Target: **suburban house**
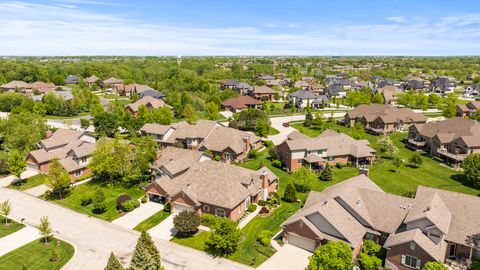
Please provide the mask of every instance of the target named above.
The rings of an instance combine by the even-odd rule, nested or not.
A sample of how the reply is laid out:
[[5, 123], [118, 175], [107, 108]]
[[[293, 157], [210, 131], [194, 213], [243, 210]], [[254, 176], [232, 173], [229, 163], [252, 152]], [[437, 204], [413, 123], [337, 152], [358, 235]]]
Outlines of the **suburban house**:
[[132, 115], [132, 116], [136, 117], [138, 113], [139, 107], [143, 105], [147, 107], [149, 110], [161, 108], [166, 106], [170, 108], [170, 106], [165, 103], [166, 102], [161, 99], [157, 99], [150, 96], [146, 96], [133, 103], [125, 105], [125, 110], [129, 111]]
[[356, 140], [345, 134], [330, 130], [324, 130], [317, 138], [312, 138], [300, 135], [296, 132], [288, 136], [286, 141], [285, 141], [277, 147], [277, 154], [279, 159], [289, 171], [293, 171], [303, 165], [308, 166], [314, 170], [322, 170], [326, 164], [333, 165], [338, 163], [345, 164], [351, 162], [353, 166], [368, 164], [374, 159], [376, 151], [370, 147], [367, 140]]
[[267, 86], [254, 86], [252, 92], [251, 90], [250, 95], [254, 98], [258, 100], [266, 101], [270, 101], [274, 100], [274, 97], [277, 92], [278, 94], [278, 92]]
[[453, 262], [464, 267], [454, 269], [467, 269], [473, 258], [480, 258], [480, 248], [471, 243], [469, 239], [480, 232], [480, 197], [422, 186], [418, 187], [414, 198], [410, 198], [386, 193], [365, 175], [359, 175], [328, 188], [321, 192], [311, 191], [302, 209], [282, 224], [285, 242], [310, 251], [330, 241], [344, 241], [352, 248], [355, 257], [360, 253], [364, 239], [372, 240], [383, 246], [386, 250], [385, 267], [398, 270], [421, 269], [426, 262], [433, 261], [439, 261], [449, 264]]
[[461, 104], [456, 106], [456, 116], [461, 117], [471, 117], [480, 110], [480, 101], [471, 101], [473, 102], [469, 102], [466, 104]]
[[301, 80], [294, 82], [294, 88], [297, 89], [301, 89], [306, 90], [310, 88], [310, 84], [308, 82]]
[[107, 88], [110, 87], [113, 91], [117, 91], [116, 86], [117, 88], [117, 85], [123, 84], [123, 80], [119, 79], [115, 77], [111, 77], [103, 81], [103, 86]]
[[30, 83], [28, 87], [25, 88], [25, 91], [28, 91], [31, 95], [36, 90], [43, 94], [54, 91], [56, 87], [54, 83], [46, 83], [42, 81], [35, 81], [37, 82]]
[[274, 76], [270, 75], [260, 75], [255, 79], [259, 80], [263, 80], [267, 81], [268, 80], [274, 80], [275, 78]]
[[228, 89], [235, 89], [238, 83], [236, 80], [235, 80], [225, 79], [227, 80], [222, 80], [220, 84], [220, 88], [223, 90]]
[[143, 93], [147, 91], [157, 91], [147, 85], [139, 84], [134, 83], [132, 84], [125, 85], [121, 83], [122, 84], [117, 84], [115, 87], [116, 91], [119, 95], [124, 96], [128, 95], [132, 98], [134, 94], [140, 95], [139, 96]]
[[73, 182], [80, 177], [90, 174], [90, 172], [87, 166], [95, 149], [95, 144], [96, 140], [94, 136], [90, 135], [84, 131], [80, 131], [63, 129], [59, 129], [54, 132], [47, 134], [46, 138], [40, 141], [37, 145], [38, 149], [31, 151], [27, 156], [27, 166], [31, 169], [37, 170], [42, 173], [48, 173], [49, 169], [49, 165], [51, 161], [57, 158], [62, 166], [66, 169]]
[[399, 81], [389, 78], [378, 78], [376, 82], [376, 88], [382, 88], [388, 86], [395, 86], [395, 87], [399, 88], [403, 87], [402, 83]]
[[426, 122], [427, 118], [422, 114], [413, 112], [413, 110], [409, 108], [399, 108], [384, 104], [362, 104], [347, 112], [343, 120], [344, 124], [351, 126], [358, 122], [365, 126], [366, 130], [374, 134], [385, 134], [396, 131], [402, 131], [408, 129], [411, 124], [422, 124]]
[[310, 87], [310, 91], [311, 91], [316, 94], [323, 94], [325, 89], [325, 86], [321, 84], [317, 83], [312, 83]]
[[276, 192], [278, 188], [278, 178], [268, 168], [264, 167], [256, 171], [220, 162], [210, 160], [201, 152], [170, 147], [159, 152], [154, 168], [154, 182], [148, 186], [145, 191], [151, 201], [164, 202], [169, 202], [173, 213], [178, 213], [184, 211], [193, 211], [202, 214], [207, 213], [222, 217], [238, 220], [245, 215], [249, 204], [268, 199], [269, 192]]
[[343, 85], [338, 83], [334, 83], [327, 86], [327, 87], [325, 90], [325, 95], [326, 95], [331, 98], [332, 97], [345, 97], [347, 93], [347, 91], [343, 86]]
[[238, 96], [240, 97], [236, 97], [225, 100], [221, 105], [222, 109], [231, 111], [234, 113], [239, 112], [244, 109], [249, 108], [260, 109], [262, 104], [262, 102], [249, 96]]
[[246, 159], [249, 151], [252, 149], [258, 149], [262, 147], [261, 138], [251, 133], [223, 126], [215, 121], [204, 120], [200, 120], [195, 124], [190, 124], [185, 121], [169, 125], [151, 124], [145, 124], [139, 131], [144, 135], [151, 135], [161, 146], [175, 146], [190, 149], [211, 152], [212, 156], [226, 162], [240, 162]]
[[423, 79], [419, 77], [414, 77], [410, 76], [406, 78], [406, 81], [404, 85], [406, 90], [417, 90], [421, 91], [429, 89], [430, 85], [430, 81], [426, 80]]
[[3, 91], [19, 91], [29, 87], [29, 84], [23, 81], [14, 80], [2, 85], [1, 87]]
[[[86, 77], [86, 82], [89, 87], [92, 87], [93, 84], [98, 84], [96, 83], [102, 84], [102, 83], [101, 79], [94, 75], [91, 76], [87, 78]], [[100, 86], [102, 85], [97, 85]]]
[[326, 108], [329, 104], [329, 99], [324, 95], [317, 95], [312, 92], [308, 90], [297, 90], [289, 95], [288, 97], [289, 103], [287, 104], [291, 104], [292, 100], [293, 100], [295, 107], [300, 108], [306, 108], [310, 103], [311, 108], [320, 109], [322, 108], [322, 103]]
[[395, 86], [391, 85], [388, 85], [381, 88], [377, 88], [376, 91], [381, 94], [384, 99], [384, 103], [386, 104], [395, 105], [399, 95], [404, 93], [401, 89]]
[[64, 84], [67, 85], [77, 85], [79, 83], [80, 79], [80, 77], [76, 75], [68, 75], [66, 79], [64, 80]]
[[421, 124], [414, 124], [409, 129], [407, 144], [410, 148], [417, 149], [422, 149], [430, 153], [430, 155], [439, 156], [452, 163], [461, 163], [469, 154], [480, 153], [480, 121], [466, 119], [462, 117], [455, 117], [443, 121]]
[[148, 89], [144, 91], [139, 93], [139, 97], [142, 98], [148, 96], [152, 97], [156, 99], [161, 99], [165, 100], [166, 99], [166, 95], [163, 93], [153, 89]]
[[453, 93], [457, 84], [455, 78], [451, 77], [441, 76], [439, 76], [431, 83], [430, 88], [431, 91], [438, 94], [442, 94]]
[[246, 83], [242, 82], [240, 83], [239, 83], [235, 86], [235, 90], [237, 90], [240, 94], [245, 95], [246, 95], [250, 92], [253, 91], [253, 87]]
[[476, 83], [478, 84], [473, 84], [469, 86], [465, 87], [464, 91], [463, 92], [463, 96], [469, 98], [475, 98], [479, 97], [480, 91], [480, 84]]

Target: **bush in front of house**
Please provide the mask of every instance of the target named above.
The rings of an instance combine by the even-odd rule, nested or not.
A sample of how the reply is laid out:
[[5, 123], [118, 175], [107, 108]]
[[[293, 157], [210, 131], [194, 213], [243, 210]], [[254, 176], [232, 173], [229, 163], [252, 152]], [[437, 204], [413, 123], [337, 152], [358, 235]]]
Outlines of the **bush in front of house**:
[[146, 203], [148, 201], [147, 196], [148, 195], [143, 196], [141, 199], [141, 203]]
[[256, 203], [260, 206], [265, 206], [266, 205], [266, 201], [262, 200], [260, 200]]
[[130, 200], [123, 202], [121, 205], [120, 209], [125, 212], [129, 212], [134, 210], [136, 208], [135, 205], [135, 201], [131, 200]]
[[183, 211], [173, 218], [174, 227], [178, 232], [179, 235], [184, 236], [189, 236], [194, 234], [198, 231], [198, 227], [199, 227], [201, 223], [201, 219], [197, 212], [187, 211]]
[[117, 211], [118, 209], [122, 209], [122, 205], [126, 202], [132, 200], [131, 196], [127, 194], [123, 194], [119, 196], [118, 196], [116, 200], [116, 207]]
[[216, 155], [215, 158], [216, 161], [220, 161], [221, 157], [218, 155]]
[[266, 247], [270, 245], [270, 241], [273, 234], [271, 231], [267, 230], [261, 230], [257, 237], [257, 241], [264, 246], [266, 246]]
[[282, 166], [282, 164], [280, 160], [273, 160], [272, 162], [272, 166], [277, 168], [281, 168]]
[[171, 210], [171, 206], [169, 202], [165, 203], [164, 206], [163, 211], [166, 212], [170, 212]]
[[92, 196], [90, 194], [86, 194], [81, 197], [80, 202], [81, 206], [86, 206], [92, 203]]
[[346, 166], [346, 163], [336, 163], [335, 166], [339, 169], [340, 169]]
[[107, 205], [105, 201], [106, 199], [105, 194], [101, 188], [97, 188], [94, 194], [92, 199], [94, 210], [94, 211], [98, 213], [102, 213], [106, 211], [107, 209]]
[[252, 212], [253, 212], [257, 209], [257, 205], [253, 204], [249, 204], [247, 211]]
[[205, 226], [210, 227], [214, 226], [218, 220], [218, 218], [212, 214], [204, 213], [201, 218], [201, 224]]

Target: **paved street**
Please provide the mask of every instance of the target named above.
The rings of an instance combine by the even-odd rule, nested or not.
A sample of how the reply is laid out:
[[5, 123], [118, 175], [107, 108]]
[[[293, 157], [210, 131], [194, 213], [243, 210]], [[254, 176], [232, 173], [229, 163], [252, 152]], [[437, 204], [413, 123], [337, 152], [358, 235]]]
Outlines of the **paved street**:
[[152, 202], [147, 202], [141, 205], [137, 208], [121, 217], [111, 222], [128, 229], [133, 229], [137, 225], [146, 219], [163, 209], [163, 205], [158, 203]]
[[[124, 264], [128, 263], [133, 250], [139, 233], [102, 220], [77, 213], [57, 205], [39, 199], [27, 194], [14, 190], [0, 188], [0, 199], [9, 199], [12, 205], [12, 211], [11, 218], [18, 221], [25, 217], [25, 222], [30, 225], [38, 225], [41, 216], [49, 216], [56, 236], [71, 243], [75, 248], [75, 255], [63, 270], [77, 269], [87, 269], [91, 270], [102, 269], [106, 264], [110, 251], [114, 252]], [[213, 258], [205, 253], [153, 237], [159, 249], [166, 269], [213, 269], [252, 269], [246, 266], [224, 259]]]

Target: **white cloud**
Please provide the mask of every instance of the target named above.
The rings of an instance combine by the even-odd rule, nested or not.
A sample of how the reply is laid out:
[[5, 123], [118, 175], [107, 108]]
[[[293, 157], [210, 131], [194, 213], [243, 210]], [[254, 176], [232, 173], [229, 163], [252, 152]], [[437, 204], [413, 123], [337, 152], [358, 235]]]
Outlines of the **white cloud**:
[[56, 5], [33, 4], [19, 1], [0, 3], [0, 13], [4, 14], [0, 19], [0, 39], [5, 41], [0, 43], [0, 55], [230, 55], [418, 55], [443, 55], [480, 54], [480, 29], [474, 26], [476, 13], [465, 17], [440, 18], [433, 21], [418, 20], [414, 18], [405, 18], [405, 23], [368, 24], [339, 22], [329, 25], [323, 25], [310, 28], [300, 27], [295, 23], [286, 23], [269, 27], [224, 27], [220, 28], [190, 27], [146, 23], [142, 21], [132, 19], [126, 14], [107, 14], [90, 11], [83, 8], [73, 8]]
[[408, 21], [403, 17], [401, 16], [392, 16], [390, 17], [386, 17], [387, 20], [392, 21], [398, 23], [404, 23]]

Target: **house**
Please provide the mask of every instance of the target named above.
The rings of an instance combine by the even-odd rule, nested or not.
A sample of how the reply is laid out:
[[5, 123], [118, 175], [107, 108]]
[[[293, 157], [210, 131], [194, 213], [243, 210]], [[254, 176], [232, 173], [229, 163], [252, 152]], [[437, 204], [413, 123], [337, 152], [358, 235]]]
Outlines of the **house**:
[[177, 147], [211, 152], [214, 157], [226, 162], [241, 162], [246, 159], [250, 150], [254, 149], [258, 149], [262, 147], [261, 138], [251, 133], [223, 126], [214, 121], [201, 120], [194, 124], [190, 124], [186, 122], [181, 122], [170, 125], [146, 124], [140, 129], [142, 135], [151, 135], [161, 146], [177, 146]]
[[[132, 97], [136, 94], [140, 97], [146, 96], [141, 94], [147, 92], [147, 91], [152, 93], [157, 91], [156, 90], [147, 85], [139, 84], [133, 83], [135, 84], [131, 84], [125, 85], [121, 84], [117, 85], [117, 92], [121, 95], [130, 95], [130, 97]], [[159, 95], [148, 95], [155, 98]]]
[[288, 96], [289, 104], [293, 101], [295, 105], [295, 107], [300, 108], [306, 108], [308, 103], [309, 105], [310, 103], [311, 108], [320, 109], [322, 109], [322, 105], [327, 106], [328, 106], [329, 102], [329, 100], [326, 96], [322, 95], [316, 95], [312, 92], [307, 90], [297, 90]]
[[479, 97], [480, 89], [480, 84], [472, 84], [472, 85], [465, 87], [464, 91], [463, 92], [463, 96], [467, 98], [475, 98]]
[[77, 85], [79, 83], [80, 79], [80, 77], [76, 75], [68, 75], [66, 79], [64, 80], [64, 84], [67, 85]]
[[334, 83], [327, 86], [327, 87], [325, 90], [325, 94], [330, 98], [335, 96], [336, 97], [346, 97], [347, 92], [343, 86], [343, 85], [338, 83]]
[[287, 77], [287, 74], [283, 73], [276, 73], [272, 75], [277, 79], [283, 80], [284, 79]]
[[123, 80], [119, 79], [115, 77], [111, 77], [103, 81], [103, 86], [108, 88], [109, 86], [113, 91], [118, 92], [117, 90], [117, 86], [123, 84]]
[[160, 99], [165, 100], [166, 96], [166, 95], [156, 90], [150, 89], [144, 91], [140, 93], [139, 94], [139, 98], [142, 98], [148, 96], [152, 97], [156, 99]]
[[395, 86], [391, 85], [388, 85], [381, 88], [377, 88], [376, 91], [382, 95], [385, 104], [394, 105], [398, 102], [397, 101], [399, 95], [404, 93], [401, 89]]
[[[102, 84], [101, 81], [101, 79], [94, 75], [91, 76], [87, 78], [86, 77], [86, 82], [88, 86], [88, 87], [92, 87], [93, 84]], [[100, 86], [102, 85], [97, 85]]]
[[265, 81], [265, 85], [269, 87], [277, 87], [282, 86], [282, 80], [278, 79], [274, 79], [276, 80], [269, 80]]
[[388, 86], [394, 86], [398, 88], [399, 88], [403, 87], [402, 83], [399, 81], [393, 79], [387, 78], [380, 78], [377, 80], [376, 87], [377, 88], [382, 88]]
[[227, 80], [222, 80], [220, 86], [220, 87], [222, 90], [227, 89], [235, 89], [238, 83], [236, 80], [235, 80], [225, 79]]
[[[144, 190], [151, 201], [164, 202], [169, 202], [173, 213], [185, 211], [197, 212], [201, 215], [205, 213], [229, 218], [235, 221], [240, 219], [246, 212], [249, 204], [268, 199], [269, 193], [278, 190], [278, 177], [265, 167], [256, 171], [221, 162], [213, 161], [203, 157], [200, 152], [169, 147], [160, 151], [159, 159], [155, 161], [155, 165], [161, 173], [155, 176], [154, 181]], [[173, 150], [175, 152], [181, 151], [181, 153], [168, 153]], [[163, 158], [166, 154], [171, 158]]]
[[293, 171], [303, 165], [305, 165], [315, 170], [322, 170], [326, 164], [333, 165], [338, 163], [345, 164], [351, 162], [353, 166], [370, 164], [374, 157], [376, 151], [370, 147], [367, 140], [356, 140], [345, 134], [336, 132], [332, 130], [326, 130], [315, 138], [306, 137], [295, 134], [289, 135], [286, 141], [285, 141], [277, 147], [277, 155], [284, 165], [289, 171]]
[[359, 175], [332, 186], [321, 192], [311, 191], [302, 209], [282, 224], [284, 242], [311, 251], [329, 241], [345, 241], [351, 248], [355, 257], [359, 254], [364, 240], [369, 239], [383, 246], [386, 250], [385, 267], [398, 270], [421, 269], [426, 262], [433, 261], [444, 262], [448, 264], [453, 260], [466, 262], [463, 269], [467, 269], [468, 264], [475, 257], [480, 258], [480, 252], [478, 246], [471, 245], [469, 238], [479, 233], [480, 215], [480, 197], [422, 186], [418, 187], [414, 199], [386, 193], [365, 175]]
[[274, 96], [279, 92], [274, 91], [274, 90], [267, 86], [254, 86], [253, 89], [254, 90], [250, 92], [250, 95], [254, 98], [258, 100], [266, 101], [270, 101], [274, 100]]
[[308, 82], [301, 80], [294, 82], [294, 88], [297, 89], [301, 89], [306, 90], [310, 88], [310, 84]]
[[38, 149], [31, 151], [27, 156], [27, 166], [31, 169], [37, 170], [41, 173], [48, 173], [50, 164], [53, 159], [58, 159], [60, 163], [67, 171], [73, 182], [80, 177], [90, 174], [90, 172], [87, 166], [95, 149], [95, 144], [96, 140], [94, 136], [90, 135], [84, 131], [80, 131], [63, 129], [59, 129], [50, 134], [47, 138], [40, 141], [37, 146]]
[[136, 117], [138, 113], [139, 107], [143, 105], [147, 107], [149, 110], [161, 108], [166, 106], [170, 108], [170, 106], [165, 103], [166, 102], [161, 99], [157, 99], [150, 96], [146, 96], [133, 103], [125, 105], [125, 110], [129, 111], [132, 115], [132, 116]]
[[422, 79], [423, 78], [417, 77], [407, 77], [405, 85], [405, 89], [410, 90], [417, 90], [422, 91], [430, 88], [430, 81]]
[[265, 81], [270, 80], [274, 80], [275, 78], [274, 76], [268, 75], [259, 75], [257, 78], [257, 80], [263, 80]]
[[399, 108], [384, 104], [362, 104], [347, 112], [342, 122], [348, 126], [352, 126], [356, 123], [360, 123], [365, 126], [366, 130], [374, 134], [385, 134], [396, 131], [402, 131], [408, 129], [411, 124], [422, 124], [426, 122], [427, 118], [422, 114], [413, 112], [413, 110], [409, 108]]
[[473, 102], [469, 102], [466, 104], [461, 104], [456, 106], [456, 116], [461, 117], [471, 117], [480, 110], [480, 101], [471, 101]]
[[430, 88], [431, 91], [438, 94], [442, 94], [453, 93], [455, 89], [456, 85], [457, 87], [456, 79], [452, 77], [443, 76], [439, 76], [431, 83]]
[[325, 88], [326, 87], [321, 84], [317, 83], [312, 83], [310, 87], [310, 91], [311, 91], [316, 94], [319, 94], [324, 93]]
[[46, 83], [42, 81], [35, 81], [37, 82], [30, 83], [28, 87], [25, 89], [32, 93], [36, 90], [43, 94], [54, 91], [56, 87], [54, 83]]
[[2, 85], [1, 87], [3, 91], [19, 91], [25, 89], [29, 87], [29, 84], [23, 81], [14, 80]]
[[223, 110], [228, 110], [234, 112], [234, 113], [239, 112], [244, 109], [249, 108], [260, 109], [262, 104], [262, 102], [249, 96], [238, 96], [240, 97], [236, 97], [228, 99], [223, 102], [222, 102], [221, 106]]
[[238, 83], [235, 88], [239, 93], [243, 95], [247, 95], [249, 92], [253, 91], [253, 87], [246, 83], [242, 82], [240, 83]]
[[407, 146], [413, 149], [423, 149], [433, 156], [438, 156], [452, 163], [461, 163], [469, 154], [480, 153], [480, 121], [466, 119], [462, 117], [455, 117], [443, 121], [421, 124], [415, 124], [410, 127], [407, 142]]

